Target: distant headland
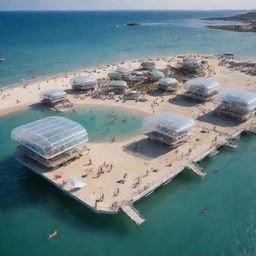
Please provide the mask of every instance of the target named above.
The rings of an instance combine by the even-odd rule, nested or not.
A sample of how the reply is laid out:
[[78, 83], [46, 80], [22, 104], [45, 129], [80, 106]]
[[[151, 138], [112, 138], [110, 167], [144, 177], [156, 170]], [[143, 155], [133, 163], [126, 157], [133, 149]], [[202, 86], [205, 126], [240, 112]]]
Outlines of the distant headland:
[[211, 25], [207, 26], [208, 28], [215, 29], [219, 29], [232, 31], [243, 32], [256, 32], [256, 11], [252, 12], [249, 12], [244, 14], [227, 17], [221, 17], [205, 18], [201, 19], [204, 20], [211, 20], [230, 21], [236, 21], [244, 23], [245, 24], [229, 25]]

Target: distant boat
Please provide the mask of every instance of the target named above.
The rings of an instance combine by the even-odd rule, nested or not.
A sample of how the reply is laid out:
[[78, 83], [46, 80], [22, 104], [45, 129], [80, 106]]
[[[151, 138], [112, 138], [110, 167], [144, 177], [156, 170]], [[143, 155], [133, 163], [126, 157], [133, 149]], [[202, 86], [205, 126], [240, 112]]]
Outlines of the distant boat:
[[6, 60], [4, 58], [0, 58], [0, 62], [4, 62]]
[[142, 25], [138, 22], [129, 22], [125, 24], [128, 26], [137, 26]]

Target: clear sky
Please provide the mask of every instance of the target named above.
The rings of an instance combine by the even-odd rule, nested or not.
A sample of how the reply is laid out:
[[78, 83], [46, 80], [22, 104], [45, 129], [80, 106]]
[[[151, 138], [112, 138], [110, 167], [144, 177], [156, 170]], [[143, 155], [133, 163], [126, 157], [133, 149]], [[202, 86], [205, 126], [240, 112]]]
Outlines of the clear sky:
[[111, 10], [146, 9], [187, 9], [185, 10], [192, 9], [204, 10], [215, 9], [233, 9], [231, 10], [240, 9], [256, 9], [256, 0], [0, 0], [0, 10]]

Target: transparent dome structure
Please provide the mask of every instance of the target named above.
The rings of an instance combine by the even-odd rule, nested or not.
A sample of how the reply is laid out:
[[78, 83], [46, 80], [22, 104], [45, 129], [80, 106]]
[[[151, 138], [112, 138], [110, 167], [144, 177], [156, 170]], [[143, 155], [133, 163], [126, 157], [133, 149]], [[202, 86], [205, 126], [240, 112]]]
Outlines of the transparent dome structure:
[[130, 74], [131, 72], [130, 68], [126, 67], [119, 67], [114, 71], [120, 73], [124, 75]]
[[194, 126], [195, 125], [195, 121], [193, 119], [189, 118], [170, 112], [160, 112], [156, 114], [145, 118], [144, 117], [143, 124], [143, 129], [146, 133], [151, 132], [157, 132], [161, 134], [163, 134], [169, 137], [174, 137], [179, 135], [185, 133], [189, 132]]
[[91, 76], [79, 76], [71, 79], [71, 82], [73, 89], [84, 90], [90, 89], [94, 89], [97, 84], [97, 79]]
[[57, 156], [61, 154], [77, 147], [83, 144], [88, 141], [88, 135], [86, 129], [76, 122], [63, 117], [53, 116], [23, 125], [12, 130], [11, 134], [11, 138], [17, 142], [20, 145], [32, 151], [45, 159], [49, 159]]
[[61, 99], [65, 98], [67, 94], [66, 93], [65, 91], [56, 89], [54, 90], [48, 90], [43, 92], [42, 91], [40, 95], [41, 99], [46, 100], [50, 100]]
[[193, 92], [197, 92], [210, 93], [219, 89], [220, 87], [220, 86], [219, 82], [212, 79], [206, 78], [195, 78], [197, 79], [192, 79], [187, 81], [184, 85], [184, 88], [188, 91]]
[[124, 88], [124, 89], [128, 87], [127, 82], [122, 80], [114, 80], [110, 82], [109, 85], [110, 88]]
[[237, 107], [250, 111], [250, 110], [254, 110], [256, 107], [256, 93], [249, 91], [231, 88], [226, 88], [228, 89], [224, 89], [220, 94], [218, 98], [219, 102], [223, 104], [229, 104], [230, 106]]
[[203, 61], [199, 58], [184, 58], [183, 60], [183, 64], [188, 65], [200, 65], [202, 62]]
[[167, 86], [171, 85], [175, 85], [179, 83], [178, 82], [175, 78], [162, 78], [164, 79], [160, 79], [159, 83], [163, 85], [167, 85]]
[[109, 78], [114, 80], [117, 79], [122, 79], [123, 77], [123, 75], [119, 72], [113, 71], [115, 72], [109, 72], [108, 75]]
[[149, 76], [151, 80], [157, 81], [164, 78], [165, 76], [163, 72], [156, 70], [151, 72], [150, 72]]

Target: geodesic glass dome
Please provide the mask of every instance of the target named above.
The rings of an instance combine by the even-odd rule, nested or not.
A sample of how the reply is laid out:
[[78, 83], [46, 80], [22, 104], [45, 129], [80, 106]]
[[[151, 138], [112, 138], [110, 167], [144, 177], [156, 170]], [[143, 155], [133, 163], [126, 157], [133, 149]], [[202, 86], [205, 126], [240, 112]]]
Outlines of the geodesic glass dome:
[[143, 124], [143, 130], [146, 132], [152, 132], [156, 131], [157, 132], [171, 137], [176, 135], [190, 131], [193, 127], [195, 123], [193, 119], [189, 118], [170, 112], [160, 112], [156, 114], [145, 118], [144, 117]]
[[11, 138], [21, 145], [25, 147], [46, 159], [49, 159], [74, 148], [88, 141], [88, 135], [86, 129], [84, 128], [78, 123], [63, 117], [53, 116], [23, 125], [12, 130], [11, 134]]

